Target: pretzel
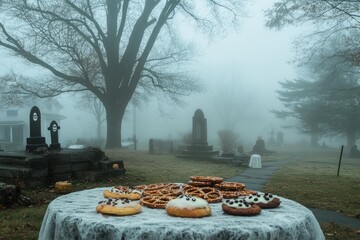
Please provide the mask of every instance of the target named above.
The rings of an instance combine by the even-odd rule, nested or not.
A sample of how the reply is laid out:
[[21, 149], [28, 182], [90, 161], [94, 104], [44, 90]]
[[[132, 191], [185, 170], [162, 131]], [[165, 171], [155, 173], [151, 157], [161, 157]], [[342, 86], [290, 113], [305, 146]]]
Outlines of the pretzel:
[[223, 178], [219, 177], [211, 176], [190, 176], [190, 179], [194, 181], [203, 182], [220, 183], [223, 181]]
[[208, 182], [204, 181], [189, 181], [188, 184], [189, 185], [197, 187], [199, 187], [212, 186], [213, 184], [213, 182], [207, 181]]
[[192, 186], [185, 188], [184, 191], [185, 194], [197, 197], [203, 198], [205, 194], [200, 188]]
[[167, 196], [146, 196], [140, 199], [140, 203], [145, 206], [151, 208], [165, 208], [167, 203], [172, 199], [173, 199], [173, 197]]
[[152, 184], [146, 185], [146, 188], [145, 186], [144, 191], [149, 191], [158, 190], [165, 187], [167, 184], [162, 183], [158, 183], [156, 184]]
[[208, 203], [214, 203], [221, 202], [222, 200], [223, 195], [222, 194], [220, 190], [214, 189], [213, 190], [205, 193], [204, 198]]
[[221, 183], [215, 184], [215, 187], [220, 188], [222, 190], [244, 190], [245, 188], [245, 184], [238, 182], [223, 182]]

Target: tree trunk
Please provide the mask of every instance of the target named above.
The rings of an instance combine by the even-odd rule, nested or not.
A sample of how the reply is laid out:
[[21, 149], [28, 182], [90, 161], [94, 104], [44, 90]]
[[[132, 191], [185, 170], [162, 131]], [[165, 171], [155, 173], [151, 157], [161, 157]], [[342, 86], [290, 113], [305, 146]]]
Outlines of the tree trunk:
[[122, 147], [121, 142], [121, 128], [123, 116], [125, 111], [126, 105], [121, 105], [119, 106], [115, 104], [107, 104], [111, 106], [105, 106], [107, 119], [106, 118], [107, 124], [107, 139], [105, 148], [108, 149], [116, 148], [120, 148]]

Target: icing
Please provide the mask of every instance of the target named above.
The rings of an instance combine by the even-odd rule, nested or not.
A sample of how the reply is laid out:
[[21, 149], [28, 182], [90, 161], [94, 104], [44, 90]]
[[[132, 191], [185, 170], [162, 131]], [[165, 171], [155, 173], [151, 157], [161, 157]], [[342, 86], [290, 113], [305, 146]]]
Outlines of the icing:
[[262, 203], [266, 204], [270, 202], [274, 199], [274, 196], [272, 194], [266, 193], [262, 193], [264, 194], [255, 194], [244, 197], [241, 198], [245, 200], [245, 201], [255, 203]]
[[116, 187], [111, 187], [109, 191], [113, 193], [124, 194], [134, 193], [142, 195], [140, 194], [142, 193], [138, 190], [134, 189], [127, 189], [127, 190], [115, 188]]
[[205, 208], [208, 206], [208, 202], [205, 200], [201, 198], [190, 196], [192, 195], [180, 195], [178, 198], [174, 199], [173, 199], [168, 202], [166, 207], [174, 207], [182, 209], [183, 208]]
[[252, 206], [252, 204], [247, 202], [243, 199], [227, 199], [223, 201], [224, 204], [230, 207], [235, 208], [242, 208], [240, 209], [251, 208]]
[[131, 201], [127, 199], [115, 199], [109, 198], [109, 199], [101, 201], [97, 204], [102, 205], [108, 205], [121, 208], [129, 208], [127, 207], [133, 208], [137, 206], [138, 204], [137, 202]]

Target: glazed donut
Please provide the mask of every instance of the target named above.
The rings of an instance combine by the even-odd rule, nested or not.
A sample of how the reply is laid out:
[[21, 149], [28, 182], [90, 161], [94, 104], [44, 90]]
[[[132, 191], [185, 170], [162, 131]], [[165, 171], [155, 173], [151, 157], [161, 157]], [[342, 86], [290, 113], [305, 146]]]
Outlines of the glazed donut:
[[136, 200], [140, 199], [142, 195], [140, 191], [132, 189], [126, 187], [116, 186], [118, 187], [113, 187], [107, 190], [104, 190], [103, 195], [104, 193], [104, 197], [109, 198], [126, 198], [132, 200]]
[[169, 215], [178, 217], [195, 218], [205, 217], [211, 215], [211, 209], [208, 203], [204, 199], [187, 195], [181, 195], [177, 198], [169, 201], [166, 206], [166, 211]]
[[222, 209], [225, 213], [233, 215], [246, 216], [250, 216], [259, 214], [261, 212], [261, 208], [258, 205], [249, 203], [242, 199], [226, 199], [222, 204]]
[[279, 198], [274, 196], [273, 194], [267, 193], [257, 193], [259, 194], [255, 194], [244, 197], [242, 197], [246, 202], [253, 203], [257, 205], [262, 208], [274, 208], [279, 206], [281, 202]]
[[190, 176], [190, 178], [192, 181], [203, 182], [211, 182], [213, 184], [217, 183], [221, 183], [223, 180], [223, 178], [214, 176]]
[[95, 210], [99, 213], [122, 216], [136, 214], [141, 212], [141, 206], [138, 202], [134, 202], [127, 199], [110, 199], [112, 198], [105, 200], [99, 202]]
[[245, 184], [238, 182], [223, 182], [221, 183], [215, 184], [215, 187], [220, 188], [222, 190], [244, 190], [245, 188]]
[[165, 208], [167, 203], [174, 198], [169, 196], [146, 196], [140, 199], [140, 203], [145, 206], [151, 208]]

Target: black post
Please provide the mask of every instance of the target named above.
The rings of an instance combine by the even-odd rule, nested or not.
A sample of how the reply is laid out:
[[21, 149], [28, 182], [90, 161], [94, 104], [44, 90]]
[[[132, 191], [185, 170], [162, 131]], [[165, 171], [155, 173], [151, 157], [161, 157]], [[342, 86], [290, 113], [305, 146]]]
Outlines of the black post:
[[338, 167], [337, 176], [339, 176], [340, 169], [342, 157], [343, 151], [344, 146], [342, 144], [341, 149], [341, 150], [340, 154]]

